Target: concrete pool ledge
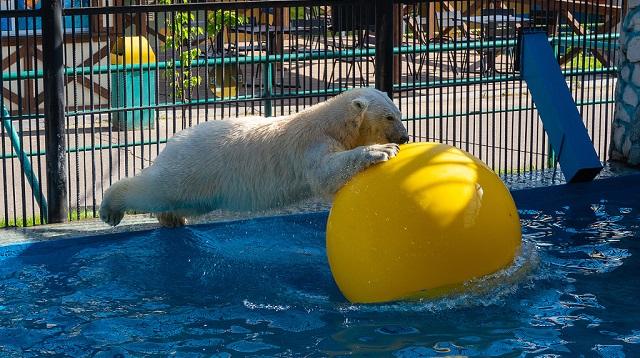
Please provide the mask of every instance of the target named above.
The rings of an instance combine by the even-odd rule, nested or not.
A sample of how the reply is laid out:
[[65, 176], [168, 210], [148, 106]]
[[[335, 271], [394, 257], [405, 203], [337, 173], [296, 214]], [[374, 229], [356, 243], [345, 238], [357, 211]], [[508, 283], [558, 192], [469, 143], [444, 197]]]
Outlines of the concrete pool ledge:
[[[640, 202], [640, 170], [613, 164], [606, 167], [602, 175], [592, 182], [573, 184], [555, 184], [544, 180], [533, 183], [533, 187], [523, 187], [519, 184], [508, 185], [512, 188], [511, 192], [519, 210], [546, 208], [555, 206], [593, 204], [582, 202], [580, 198], [593, 196], [583, 195], [595, 191], [606, 191], [609, 200], [618, 200], [622, 202], [636, 203]], [[149, 230], [160, 228], [156, 220], [148, 214], [126, 215], [121, 224], [116, 227], [110, 227], [96, 218], [59, 224], [53, 224], [22, 228], [10, 228], [0, 229], [0, 246], [38, 242], [42, 241], [73, 238]], [[318, 201], [307, 201], [302, 203], [278, 210], [240, 213], [217, 211], [189, 221], [189, 225], [196, 225], [243, 220], [264, 217], [268, 217], [319, 212], [327, 212], [330, 208], [330, 204]]]
[[[629, 174], [599, 179], [589, 182], [570, 184], [566, 184], [517, 190], [512, 191], [512, 195], [519, 210], [536, 210], [546, 208], [563, 207], [568, 206], [574, 208], [589, 206], [593, 204], [616, 202], [619, 206], [627, 204], [631, 208], [637, 207], [640, 202], [640, 174], [638, 171]], [[594, 202], [594, 198], [598, 198], [599, 202]], [[602, 193], [602, 195], [595, 195], [598, 193]]]
[[[126, 215], [120, 224], [115, 227], [110, 227], [97, 218], [92, 218], [64, 223], [43, 225], [23, 228], [10, 228], [0, 229], [0, 247], [9, 245], [39, 242], [43, 241], [74, 238], [149, 230], [161, 228], [156, 219], [148, 214], [138, 214], [136, 215]], [[233, 212], [215, 211], [201, 217], [190, 219], [188, 225], [200, 225], [224, 222], [228, 222], [255, 218], [329, 211], [330, 205], [320, 201], [306, 201], [299, 204], [276, 210], [266, 211], [237, 213]]]

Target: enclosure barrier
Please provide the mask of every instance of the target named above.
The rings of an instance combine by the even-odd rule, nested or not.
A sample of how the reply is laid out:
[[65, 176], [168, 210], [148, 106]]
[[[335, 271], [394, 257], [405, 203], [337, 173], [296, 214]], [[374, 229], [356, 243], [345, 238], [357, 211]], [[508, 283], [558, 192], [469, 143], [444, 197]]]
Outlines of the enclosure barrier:
[[[0, 14], [0, 45], [2, 99], [16, 134], [2, 128], [2, 208], [0, 226], [30, 225], [45, 222], [44, 197], [54, 196], [55, 221], [95, 216], [104, 190], [114, 181], [137, 173], [150, 164], [174, 132], [201, 122], [245, 115], [281, 115], [297, 111], [353, 87], [374, 85], [390, 93], [401, 111], [413, 141], [440, 141], [470, 151], [502, 175], [540, 171], [554, 165], [548, 142], [525, 83], [513, 66], [517, 30], [532, 27], [545, 29], [599, 157], [606, 161], [615, 79], [616, 28], [626, 5], [613, 0], [435, 1], [274, 1], [124, 5], [119, 1], [96, 0], [35, 2], [2, 0]], [[113, 64], [107, 59], [118, 39], [134, 36], [146, 40], [156, 55], [155, 63]], [[155, 109], [154, 128], [110, 128], [119, 113], [139, 114]], [[153, 70], [157, 77], [138, 86], [125, 87], [123, 73], [141, 74]], [[109, 95], [115, 90], [130, 100], [114, 104]], [[50, 46], [55, 27], [59, 26], [61, 46]], [[31, 162], [32, 174], [22, 175], [26, 158]], [[61, 63], [46, 61], [53, 48]], [[58, 79], [44, 81], [46, 73]], [[20, 154], [11, 146], [20, 142]], [[149, 102], [135, 100], [149, 96]]]

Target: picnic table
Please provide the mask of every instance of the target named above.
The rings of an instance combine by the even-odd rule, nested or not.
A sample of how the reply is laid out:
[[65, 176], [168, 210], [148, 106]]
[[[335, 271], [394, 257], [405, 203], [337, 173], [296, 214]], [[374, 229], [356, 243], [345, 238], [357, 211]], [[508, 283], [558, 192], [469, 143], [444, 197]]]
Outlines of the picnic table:
[[[574, 34], [582, 36], [587, 35], [589, 31], [585, 25], [578, 20], [578, 13], [596, 14], [604, 17], [604, 22], [594, 31], [601, 34], [618, 32], [616, 28], [622, 17], [623, 9], [619, 4], [612, 4], [612, 0], [539, 0], [529, 4], [538, 6], [542, 10], [555, 14], [555, 20], [549, 31], [551, 36], [559, 34], [558, 28], [561, 22], [566, 22]], [[460, 13], [462, 19], [468, 19], [485, 8], [492, 6], [497, 9], [506, 9], [509, 2], [498, 0], [476, 0], [470, 2], [466, 9]], [[442, 29], [439, 36], [445, 37], [452, 31], [460, 29], [464, 37], [469, 37], [468, 21], [459, 21], [454, 24], [450, 24]], [[584, 49], [582, 43], [577, 43], [560, 59], [560, 64], [564, 65], [580, 54]], [[609, 57], [602, 48], [587, 48], [605, 67], [611, 65]], [[441, 11], [456, 11], [456, 4], [452, 1], [441, 1]]]
[[[617, 33], [616, 27], [622, 17], [622, 7], [619, 5], [613, 5], [610, 0], [585, 0], [581, 1], [571, 0], [548, 0], [538, 3], [543, 10], [552, 12], [557, 14], [557, 20], [550, 30], [552, 36], [559, 33], [558, 27], [562, 21], [566, 22], [575, 34], [584, 36], [588, 34], [588, 28], [578, 20], [577, 13], [594, 13], [604, 17], [604, 22], [596, 29], [596, 33]], [[569, 62], [584, 50], [581, 46], [581, 42], [576, 42], [569, 52], [562, 57], [559, 64], [563, 65]], [[591, 53], [605, 66], [611, 65], [609, 57], [601, 48], [590, 48], [587, 50]]]
[[[509, 40], [515, 40], [517, 36], [516, 32], [519, 27], [529, 22], [530, 20], [521, 16], [498, 14], [488, 14], [477, 16], [471, 16], [464, 18], [454, 19], [461, 25], [472, 24], [480, 27], [480, 39], [483, 41]], [[482, 50], [483, 54], [481, 60], [481, 72], [486, 73], [494, 73], [499, 72], [496, 66], [496, 58], [505, 53], [513, 58], [508, 59], [508, 66], [512, 65], [514, 55], [511, 53], [513, 48], [506, 49], [490, 46]]]

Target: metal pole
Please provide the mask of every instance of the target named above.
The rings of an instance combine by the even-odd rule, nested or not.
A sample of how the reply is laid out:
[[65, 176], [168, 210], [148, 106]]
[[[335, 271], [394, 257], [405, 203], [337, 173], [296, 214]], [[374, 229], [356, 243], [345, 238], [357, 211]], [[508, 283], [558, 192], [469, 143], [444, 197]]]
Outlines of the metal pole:
[[33, 195], [40, 208], [41, 215], [46, 219], [48, 209], [47, 202], [42, 193], [39, 181], [37, 176], [34, 172], [28, 155], [22, 146], [21, 139], [13, 125], [11, 117], [5, 106], [2, 106], [2, 124], [5, 128], [5, 132], [9, 134], [10, 141], [14, 151], [20, 162], [22, 164], [23, 172], [32, 189]]
[[[393, 5], [392, 30], [393, 41], [392, 39], [393, 49], [401, 47], [401, 34], [403, 25], [401, 21], [400, 22], [401, 5], [395, 2]], [[393, 65], [392, 69], [393, 77], [393, 85], [401, 83], [401, 56], [398, 54], [394, 54], [393, 59]]]
[[67, 168], [65, 126], [65, 113], [63, 47], [62, 5], [61, 0], [43, 0], [41, 9], [42, 19], [42, 27], [44, 90], [45, 109], [44, 107], [47, 186], [48, 216], [47, 223], [60, 223], [68, 220], [67, 199]]
[[[272, 117], [272, 99], [271, 101], [274, 72], [273, 63], [269, 60], [263, 64], [263, 79], [264, 91], [263, 95], [264, 99], [264, 117]], [[267, 36], [267, 42], [266, 46], [268, 55], [271, 55], [275, 53], [273, 48], [275, 40], [270, 32]], [[267, 25], [267, 30], [269, 30], [269, 25]]]
[[391, 99], [393, 96], [393, 7], [393, 0], [376, 0], [375, 7], [376, 5], [376, 52], [375, 75], [375, 84], [376, 88], [387, 93]]

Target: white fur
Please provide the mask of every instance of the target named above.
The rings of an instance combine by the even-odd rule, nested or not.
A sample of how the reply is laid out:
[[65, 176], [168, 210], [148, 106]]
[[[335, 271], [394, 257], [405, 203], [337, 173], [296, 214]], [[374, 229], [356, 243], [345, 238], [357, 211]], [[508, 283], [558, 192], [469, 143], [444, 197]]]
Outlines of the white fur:
[[371, 88], [360, 88], [345, 92], [325, 102], [288, 116], [267, 118], [253, 117], [206, 122], [180, 132], [171, 139], [152, 165], [133, 178], [125, 178], [111, 186], [105, 194], [100, 210], [101, 219], [111, 225], [117, 225], [127, 210], [156, 213], [160, 223], [166, 226], [179, 226], [185, 223], [185, 216], [199, 215], [216, 209], [245, 210], [266, 209], [286, 205], [315, 196], [331, 197], [355, 174], [367, 167], [395, 156], [399, 149], [397, 143], [408, 141], [407, 132], [400, 120], [400, 112], [386, 94]]

